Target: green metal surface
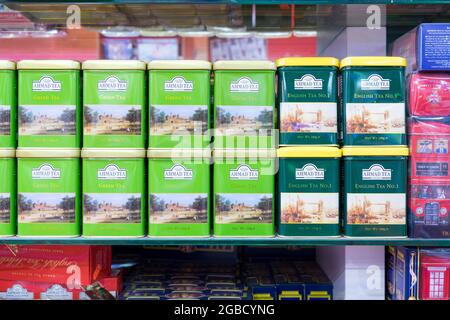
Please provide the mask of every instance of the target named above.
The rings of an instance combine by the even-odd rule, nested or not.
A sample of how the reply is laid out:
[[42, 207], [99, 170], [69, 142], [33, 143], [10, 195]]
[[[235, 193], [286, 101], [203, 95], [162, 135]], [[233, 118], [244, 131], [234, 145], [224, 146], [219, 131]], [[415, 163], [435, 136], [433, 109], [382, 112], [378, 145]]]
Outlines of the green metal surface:
[[172, 237], [164, 238], [150, 238], [146, 237], [140, 238], [128, 238], [118, 237], [114, 238], [106, 237], [84, 238], [85, 237], [69, 238], [42, 238], [20, 237], [0, 237], [0, 245], [5, 244], [9, 245], [38, 244], [50, 244], [81, 245], [143, 245], [147, 246], [172, 245], [202, 245], [209, 246], [213, 245], [218, 246], [228, 245], [235, 246], [247, 245], [252, 246], [268, 246], [266, 245], [279, 246], [293, 245], [300, 246], [332, 246], [353, 245], [376, 246], [429, 246], [450, 247], [450, 239], [419, 239], [397, 238], [346, 238], [342, 237], [330, 238], [298, 238], [290, 237], [258, 238], [225, 238], [221, 237], [195, 238], [176, 238]]

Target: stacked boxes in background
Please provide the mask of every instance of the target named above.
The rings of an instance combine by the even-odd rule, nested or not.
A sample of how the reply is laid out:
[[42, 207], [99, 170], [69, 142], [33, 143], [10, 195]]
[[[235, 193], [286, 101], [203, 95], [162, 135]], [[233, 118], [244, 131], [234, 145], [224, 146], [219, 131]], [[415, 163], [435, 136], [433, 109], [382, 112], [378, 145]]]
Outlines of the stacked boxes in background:
[[450, 250], [447, 248], [433, 248], [397, 247], [390, 247], [388, 252], [387, 279], [388, 285], [390, 289], [388, 293], [388, 298], [394, 300], [450, 300]]
[[82, 157], [83, 161], [83, 236], [144, 236], [146, 223], [146, 205], [145, 150], [147, 139], [146, 78], [146, 63], [139, 61], [126, 61], [90, 60], [83, 63], [84, 76], [83, 80], [84, 86], [84, 128]]
[[274, 130], [276, 121], [275, 96], [275, 64], [269, 61], [217, 61], [214, 65], [214, 117], [215, 131], [213, 157], [214, 161], [214, 236], [274, 236], [274, 176], [276, 172], [275, 163], [275, 149], [277, 145], [274, 135]]
[[161, 60], [148, 63], [149, 75], [149, 92], [150, 126], [148, 158], [149, 175], [148, 179], [149, 209], [149, 236], [210, 236], [210, 167], [211, 157], [209, 123], [211, 96], [210, 98], [211, 63], [207, 61], [194, 60], [176, 61], [167, 61]]
[[6, 246], [0, 246], [0, 300], [67, 300], [90, 299], [89, 287], [97, 282], [105, 289], [114, 295], [121, 292], [121, 275], [111, 271], [111, 246], [64, 246], [26, 245], [10, 247]]
[[339, 62], [336, 58], [318, 57], [316, 58], [284, 58], [276, 61], [278, 69], [278, 95], [280, 127], [280, 143], [281, 147], [278, 151], [279, 164], [278, 183], [278, 210], [279, 234], [283, 236], [335, 236], [340, 235], [339, 204], [340, 180], [340, 163], [341, 151], [338, 147], [338, 94], [337, 77]]
[[77, 61], [63, 60], [23, 60], [17, 64], [19, 85], [18, 92], [18, 103], [19, 107], [18, 118], [18, 173], [17, 177], [18, 199], [18, 235], [25, 236], [79, 236], [81, 232], [80, 184], [81, 174], [80, 154], [81, 140], [81, 116], [80, 65]]
[[404, 81], [406, 61], [399, 57], [349, 57], [341, 60], [341, 104], [343, 127], [342, 133], [344, 164], [343, 168], [344, 186], [342, 195], [343, 203], [343, 215], [344, 235], [349, 236], [406, 236], [406, 163], [408, 153], [405, 126], [405, 92]]

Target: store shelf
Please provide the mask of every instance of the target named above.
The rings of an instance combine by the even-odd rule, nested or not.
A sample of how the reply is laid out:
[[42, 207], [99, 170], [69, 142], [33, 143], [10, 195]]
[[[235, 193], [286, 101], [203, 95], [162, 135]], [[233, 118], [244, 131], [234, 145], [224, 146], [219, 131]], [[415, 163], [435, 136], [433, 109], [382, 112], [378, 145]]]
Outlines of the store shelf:
[[83, 237], [71, 238], [52, 238], [30, 237], [4, 237], [0, 239], [0, 244], [56, 244], [79, 245], [139, 245], [150, 246], [173, 245], [194, 245], [217, 246], [240, 245], [263, 246], [284, 246], [288, 245], [305, 246], [331, 246], [354, 245], [383, 246], [391, 245], [398, 246], [433, 246], [450, 247], [450, 239], [419, 239], [397, 238], [347, 238], [343, 237], [335, 238], [302, 238], [286, 237], [264, 238], [150, 238], [146, 237], [140, 238], [119, 238], [103, 237], [87, 238]]
[[[102, 4], [100, 3], [109, 4], [126, 4], [130, 3], [137, 4], [213, 4], [266, 4], [270, 5], [283, 4], [297, 4], [301, 5], [308, 4], [447, 4], [449, 0], [288, 0], [290, 1], [284, 0], [131, 0], [79, 0], [74, 2], [73, 0], [49, 0], [45, 3], [91, 3]], [[8, 3], [36, 3], [36, 0], [22, 0], [18, 1], [14, 0], [9, 0]]]

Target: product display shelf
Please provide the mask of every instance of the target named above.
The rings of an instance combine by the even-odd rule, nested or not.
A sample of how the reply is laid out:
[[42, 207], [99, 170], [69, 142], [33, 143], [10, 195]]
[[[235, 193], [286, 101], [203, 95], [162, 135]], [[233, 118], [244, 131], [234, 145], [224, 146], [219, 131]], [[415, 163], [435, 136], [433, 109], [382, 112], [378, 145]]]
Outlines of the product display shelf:
[[110, 237], [80, 237], [70, 238], [54, 237], [50, 238], [40, 237], [0, 237], [0, 244], [12, 245], [31, 244], [55, 244], [78, 245], [142, 245], [146, 246], [163, 245], [187, 245], [224, 246], [228, 245], [235, 246], [245, 245], [254, 246], [284, 246], [288, 245], [305, 246], [342, 246], [353, 245], [376, 246], [431, 246], [450, 247], [450, 239], [423, 239], [401, 238], [355, 238], [337, 237], [333, 238], [329, 237], [300, 238], [296, 237], [279, 237], [269, 238], [263, 237], [241, 238], [237, 237], [229, 238], [220, 237], [198, 238], [188, 238], [172, 237], [156, 238], [144, 237], [140, 238]]
[[[266, 4], [271, 5], [286, 4], [287, 0], [132, 0], [134, 1], [126, 0], [80, 0], [76, 3], [123, 4], [127, 4], [131, 3], [138, 4], [201, 4], [247, 4]], [[287, 2], [293, 4], [305, 5], [310, 4], [447, 4], [448, 0], [292, 0]], [[34, 3], [37, 1], [31, 0], [22, 0], [18, 1], [12, 0], [8, 3]], [[74, 2], [69, 0], [50, 0], [45, 3], [63, 3]]]

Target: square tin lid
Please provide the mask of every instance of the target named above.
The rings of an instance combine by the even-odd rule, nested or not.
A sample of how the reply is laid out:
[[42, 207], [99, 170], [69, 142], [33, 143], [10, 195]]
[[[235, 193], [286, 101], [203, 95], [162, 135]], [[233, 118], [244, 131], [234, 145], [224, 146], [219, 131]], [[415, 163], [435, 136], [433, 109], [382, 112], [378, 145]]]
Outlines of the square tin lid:
[[81, 66], [80, 62], [72, 60], [22, 60], [17, 63], [17, 69], [20, 70], [79, 70]]
[[83, 70], [146, 70], [146, 63], [142, 61], [138, 60], [108, 60], [87, 60], [83, 62], [82, 67]]
[[269, 60], [218, 60], [213, 65], [213, 69], [216, 70], [276, 70], [275, 63]]

